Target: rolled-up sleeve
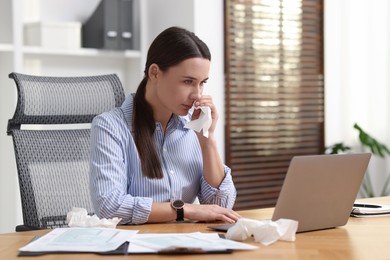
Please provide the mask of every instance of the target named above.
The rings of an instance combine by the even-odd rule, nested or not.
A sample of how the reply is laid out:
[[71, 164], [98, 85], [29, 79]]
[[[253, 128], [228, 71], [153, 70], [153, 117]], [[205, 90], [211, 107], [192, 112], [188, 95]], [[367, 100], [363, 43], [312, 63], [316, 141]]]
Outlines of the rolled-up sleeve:
[[99, 218], [108, 218], [118, 217], [122, 219], [120, 224], [141, 224], [147, 222], [152, 207], [153, 199], [146, 197], [134, 197], [128, 193], [128, 185], [129, 179], [126, 162], [128, 159], [127, 152], [130, 134], [126, 125], [113, 114], [106, 113], [96, 117], [93, 121], [91, 129], [90, 174], [90, 188], [91, 198], [94, 206], [95, 212]]
[[214, 188], [207, 182], [203, 176], [201, 180], [201, 190], [199, 196], [199, 202], [202, 204], [216, 204], [222, 207], [229, 208], [233, 208], [236, 199], [237, 193], [232, 179], [231, 170], [228, 166], [225, 165], [224, 168], [225, 175], [224, 179], [218, 188]]

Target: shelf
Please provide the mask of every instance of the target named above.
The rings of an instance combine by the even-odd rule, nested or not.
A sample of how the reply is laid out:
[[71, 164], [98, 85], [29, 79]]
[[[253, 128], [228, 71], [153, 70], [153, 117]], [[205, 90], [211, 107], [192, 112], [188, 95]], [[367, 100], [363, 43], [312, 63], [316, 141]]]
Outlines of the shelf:
[[11, 52], [15, 49], [14, 48], [12, 44], [6, 44], [0, 43], [0, 52]]
[[140, 58], [141, 56], [140, 51], [132, 50], [107, 50], [87, 48], [73, 49], [49, 49], [40, 47], [32, 46], [24, 46], [23, 49], [23, 53], [27, 55], [40, 55], [63, 56], [70, 56], [87, 57], [120, 58]]

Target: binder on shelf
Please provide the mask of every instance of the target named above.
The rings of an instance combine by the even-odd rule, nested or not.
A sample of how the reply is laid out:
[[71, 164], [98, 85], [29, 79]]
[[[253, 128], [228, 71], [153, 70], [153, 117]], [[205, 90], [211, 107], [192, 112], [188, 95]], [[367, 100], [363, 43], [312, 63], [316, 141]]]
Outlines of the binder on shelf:
[[118, 38], [119, 42], [119, 49], [134, 49], [134, 23], [132, 22], [133, 16], [133, 0], [119, 0], [119, 19], [120, 37]]
[[133, 20], [137, 18], [134, 14], [134, 0], [101, 0], [98, 6], [89, 19], [82, 25], [82, 39], [83, 47], [92, 48], [104, 49], [123, 50], [134, 49], [138, 46], [135, 43], [135, 39], [134, 28], [137, 23]]

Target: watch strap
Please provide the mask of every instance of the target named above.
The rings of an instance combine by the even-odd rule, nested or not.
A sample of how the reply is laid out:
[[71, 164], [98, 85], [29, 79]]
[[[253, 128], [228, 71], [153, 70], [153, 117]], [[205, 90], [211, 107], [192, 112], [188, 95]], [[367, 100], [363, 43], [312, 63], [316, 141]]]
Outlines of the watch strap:
[[176, 209], [177, 215], [176, 221], [184, 221], [184, 209], [182, 208], [178, 208], [180, 209]]
[[184, 219], [184, 208], [183, 210], [185, 203], [181, 200], [175, 200], [171, 202], [171, 207], [175, 209], [177, 215], [176, 220], [177, 221], [183, 221]]

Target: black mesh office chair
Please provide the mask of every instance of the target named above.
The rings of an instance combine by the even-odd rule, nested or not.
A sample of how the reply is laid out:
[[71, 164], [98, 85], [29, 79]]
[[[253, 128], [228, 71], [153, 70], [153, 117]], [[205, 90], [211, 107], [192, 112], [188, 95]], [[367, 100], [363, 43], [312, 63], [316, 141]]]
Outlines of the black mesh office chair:
[[13, 118], [8, 121], [7, 134], [12, 136], [14, 145], [21, 197], [23, 216], [23, 225], [16, 226], [16, 231], [62, 227], [66, 226], [66, 214], [74, 207], [86, 208], [89, 213], [93, 213], [89, 190], [89, 152], [90, 124], [96, 115], [121, 105], [125, 98], [123, 88], [119, 79], [115, 74], [83, 77], [48, 77], [34, 76], [16, 73], [12, 73], [8, 76], [15, 81], [18, 92], [17, 106]]

